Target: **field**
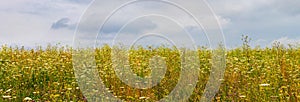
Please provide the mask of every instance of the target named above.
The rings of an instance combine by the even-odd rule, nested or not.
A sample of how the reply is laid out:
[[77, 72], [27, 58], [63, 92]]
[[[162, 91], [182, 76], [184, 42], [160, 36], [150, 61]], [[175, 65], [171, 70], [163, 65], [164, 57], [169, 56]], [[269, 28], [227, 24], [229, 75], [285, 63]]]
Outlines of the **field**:
[[[250, 48], [246, 41], [242, 47], [226, 51], [226, 70], [223, 81], [218, 92], [212, 101], [247, 101], [251, 102], [270, 101], [288, 101], [295, 102], [300, 101], [300, 48], [294, 47], [284, 47], [279, 44], [274, 44], [273, 48]], [[0, 50], [0, 102], [5, 101], [25, 101], [29, 100], [40, 101], [87, 101], [80, 89], [75, 78], [72, 62], [72, 49], [67, 47], [61, 47], [49, 46], [45, 49], [38, 48], [29, 50], [23, 48], [2, 46]], [[95, 50], [96, 54], [96, 60], [100, 75], [109, 91], [117, 97], [127, 101], [156, 101], [168, 95], [176, 85], [179, 77], [181, 63], [179, 51], [174, 48], [170, 48], [162, 46], [155, 48], [145, 48], [141, 47], [131, 50], [130, 59], [130, 65], [133, 71], [139, 76], [144, 77], [150, 75], [149, 64], [149, 58], [154, 55], [159, 55], [165, 58], [167, 67], [167, 71], [165, 77], [158, 86], [148, 89], [138, 89], [132, 88], [120, 81], [116, 76], [112, 68], [111, 47], [104, 46]], [[210, 74], [211, 66], [211, 51], [205, 48], [199, 48], [198, 52], [200, 64], [198, 81], [193, 93], [189, 99], [191, 101], [199, 101], [203, 93], [204, 88]]]

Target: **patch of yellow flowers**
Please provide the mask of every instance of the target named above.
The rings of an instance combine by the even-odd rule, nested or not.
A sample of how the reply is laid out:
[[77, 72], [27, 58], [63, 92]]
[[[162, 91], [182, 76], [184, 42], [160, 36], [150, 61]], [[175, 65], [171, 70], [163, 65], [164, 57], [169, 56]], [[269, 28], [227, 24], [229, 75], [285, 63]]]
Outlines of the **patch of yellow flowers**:
[[[226, 72], [222, 81], [223, 82], [218, 92], [213, 101], [289, 101], [293, 102], [300, 101], [300, 48], [294, 48], [272, 47], [263, 49], [259, 48], [253, 49], [249, 49], [239, 48], [227, 51], [227, 57], [226, 61], [227, 65]], [[2, 46], [0, 50], [0, 97], [0, 101], [71, 101], [75, 102], [80, 101], [86, 101], [80, 90], [75, 78], [72, 66], [72, 49], [63, 47], [61, 48], [48, 46], [45, 50], [39, 49], [34, 49], [15, 48]], [[96, 59], [100, 75], [99, 77], [103, 79], [108, 91], [116, 96], [126, 101], [157, 101], [168, 95], [176, 85], [180, 74], [180, 53], [176, 48], [159, 47], [150, 49], [141, 47], [130, 50], [130, 65], [133, 71], [139, 76], [143, 77], [147, 76], [152, 72], [149, 69], [149, 59], [155, 55], [159, 55], [165, 59], [168, 68], [165, 77], [158, 86], [150, 89], [135, 89], [125, 84], [120, 80], [116, 76], [112, 67], [110, 55], [112, 50], [108, 45], [95, 50], [96, 54]], [[203, 92], [210, 73], [211, 63], [211, 51], [202, 48], [198, 50], [200, 63], [199, 80], [189, 101], [199, 101]]]

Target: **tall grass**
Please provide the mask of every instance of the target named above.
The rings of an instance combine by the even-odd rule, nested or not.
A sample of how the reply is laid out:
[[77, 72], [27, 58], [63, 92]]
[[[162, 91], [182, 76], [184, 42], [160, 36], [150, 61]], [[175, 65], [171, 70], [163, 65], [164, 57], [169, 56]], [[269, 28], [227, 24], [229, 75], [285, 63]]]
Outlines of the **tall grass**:
[[[290, 47], [286, 48], [277, 43], [271, 48], [249, 48], [249, 39], [245, 37], [244, 44], [242, 47], [226, 51], [227, 58], [226, 61], [227, 66], [226, 70], [222, 84], [218, 92], [212, 101], [291, 101], [295, 102], [300, 100], [300, 48], [296, 48]], [[0, 101], [24, 101], [28, 100], [41, 101], [86, 101], [77, 84], [72, 65], [72, 49], [63, 47], [59, 48], [54, 46], [49, 46], [45, 49], [38, 48], [36, 49], [26, 50], [23, 48], [2, 46], [0, 50]], [[111, 93], [117, 97], [126, 101], [153, 101], [161, 99], [170, 93], [177, 83], [180, 73], [180, 52], [174, 48], [163, 47], [151, 48], [145, 48], [141, 47], [130, 50], [130, 65], [133, 71], [139, 76], [143, 77], [147, 76], [152, 72], [149, 69], [149, 58], [155, 55], [159, 55], [165, 59], [167, 66], [167, 71], [165, 76], [157, 86], [149, 89], [139, 89], [133, 88], [125, 84], [117, 77], [112, 67], [112, 62], [111, 55], [112, 48], [108, 46], [104, 46], [95, 50], [96, 54], [96, 60], [98, 68], [100, 74], [99, 78], [103, 79], [105, 85]], [[191, 101], [199, 101], [203, 92], [211, 70], [211, 51], [200, 47], [198, 51], [200, 64], [199, 79], [192, 95], [189, 99]]]

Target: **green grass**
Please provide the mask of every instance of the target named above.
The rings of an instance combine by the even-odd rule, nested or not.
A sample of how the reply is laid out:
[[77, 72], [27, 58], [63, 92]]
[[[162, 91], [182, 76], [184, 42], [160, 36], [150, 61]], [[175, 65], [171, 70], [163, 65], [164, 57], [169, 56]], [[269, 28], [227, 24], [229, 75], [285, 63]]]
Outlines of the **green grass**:
[[[275, 45], [271, 48], [262, 49], [258, 48], [252, 49], [245, 43], [243, 47], [230, 50], [226, 52], [226, 70], [223, 81], [218, 92], [212, 101], [291, 101], [295, 102], [300, 100], [300, 48], [285, 48], [279, 45]], [[86, 101], [77, 84], [72, 65], [72, 52], [70, 48], [59, 48], [50, 46], [44, 50], [39, 49], [31, 50], [27, 50], [20, 48], [2, 46], [0, 50], [0, 102], [5, 101], [22, 101], [27, 97], [37, 101]], [[100, 75], [103, 80], [106, 87], [117, 97], [127, 101], [145, 101], [144, 97], [149, 101], [153, 101], [161, 99], [170, 93], [177, 83], [180, 73], [180, 52], [174, 48], [161, 47], [149, 49], [141, 47], [137, 49], [130, 50], [130, 65], [133, 71], [139, 76], [144, 77], [150, 74], [149, 65], [149, 58], [155, 55], [159, 55], [165, 58], [167, 66], [167, 71], [165, 77], [158, 86], [148, 89], [136, 89], [124, 84], [121, 80], [117, 78], [112, 67], [111, 50], [110, 46], [105, 46], [96, 50], [96, 60]], [[192, 101], [199, 101], [202, 95], [211, 70], [211, 51], [199, 48], [198, 52], [200, 64], [199, 79], [195, 89], [189, 100]]]

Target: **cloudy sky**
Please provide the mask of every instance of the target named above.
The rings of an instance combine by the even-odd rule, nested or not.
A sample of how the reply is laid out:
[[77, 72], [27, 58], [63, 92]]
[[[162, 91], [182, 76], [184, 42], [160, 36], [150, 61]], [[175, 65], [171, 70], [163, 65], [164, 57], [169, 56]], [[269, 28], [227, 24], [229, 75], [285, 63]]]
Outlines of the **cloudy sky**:
[[[92, 1], [93, 0], [10, 0], [0, 3], [0, 22], [2, 23], [0, 26], [0, 44], [16, 45], [23, 46], [32, 47], [40, 45], [55, 44], [59, 43], [62, 45], [72, 45], [76, 27], [79, 22], [81, 17]], [[227, 47], [233, 48], [241, 45], [241, 37], [243, 34], [252, 37], [252, 46], [260, 45], [261, 47], [268, 46], [275, 41], [279, 41], [285, 44], [291, 43], [294, 44], [300, 42], [300, 7], [300, 0], [216, 0], [207, 0], [217, 17], [223, 29]], [[164, 7], [160, 5], [146, 4], [132, 6], [128, 8], [125, 8], [116, 13], [104, 28], [101, 37], [101, 41], [105, 42], [110, 42], [114, 37], [117, 32], [121, 32], [116, 39], [124, 40], [132, 38], [136, 36], [135, 34], [148, 32], [175, 33], [171, 36], [166, 36], [182, 42], [190, 43], [178, 34], [185, 33], [177, 29], [184, 28], [195, 34], [191, 37], [195, 38], [197, 44], [206, 46], [204, 36], [198, 35], [195, 33], [200, 33], [203, 31], [193, 29], [193, 23], [187, 23], [181, 26], [177, 26], [167, 19], [156, 16], [141, 17], [141, 18], [128, 23], [125, 28], [124, 25], [128, 19], [126, 19], [134, 16], [132, 13], [137, 12], [143, 13], [140, 9], [161, 11], [166, 13], [169, 12], [174, 12], [173, 15], [178, 15], [178, 10], [170, 8], [164, 11]], [[142, 43], [146, 43], [153, 42], [153, 39], [160, 40], [164, 40], [154, 37], [139, 42]], [[190, 18], [188, 17], [182, 17], [182, 21], [189, 22]], [[98, 9], [108, 10], [112, 10], [108, 7], [103, 6]], [[90, 26], [89, 24], [85, 29], [88, 36]], [[98, 15], [93, 18], [96, 19], [108, 15]], [[133, 12], [129, 13], [127, 11]]]

